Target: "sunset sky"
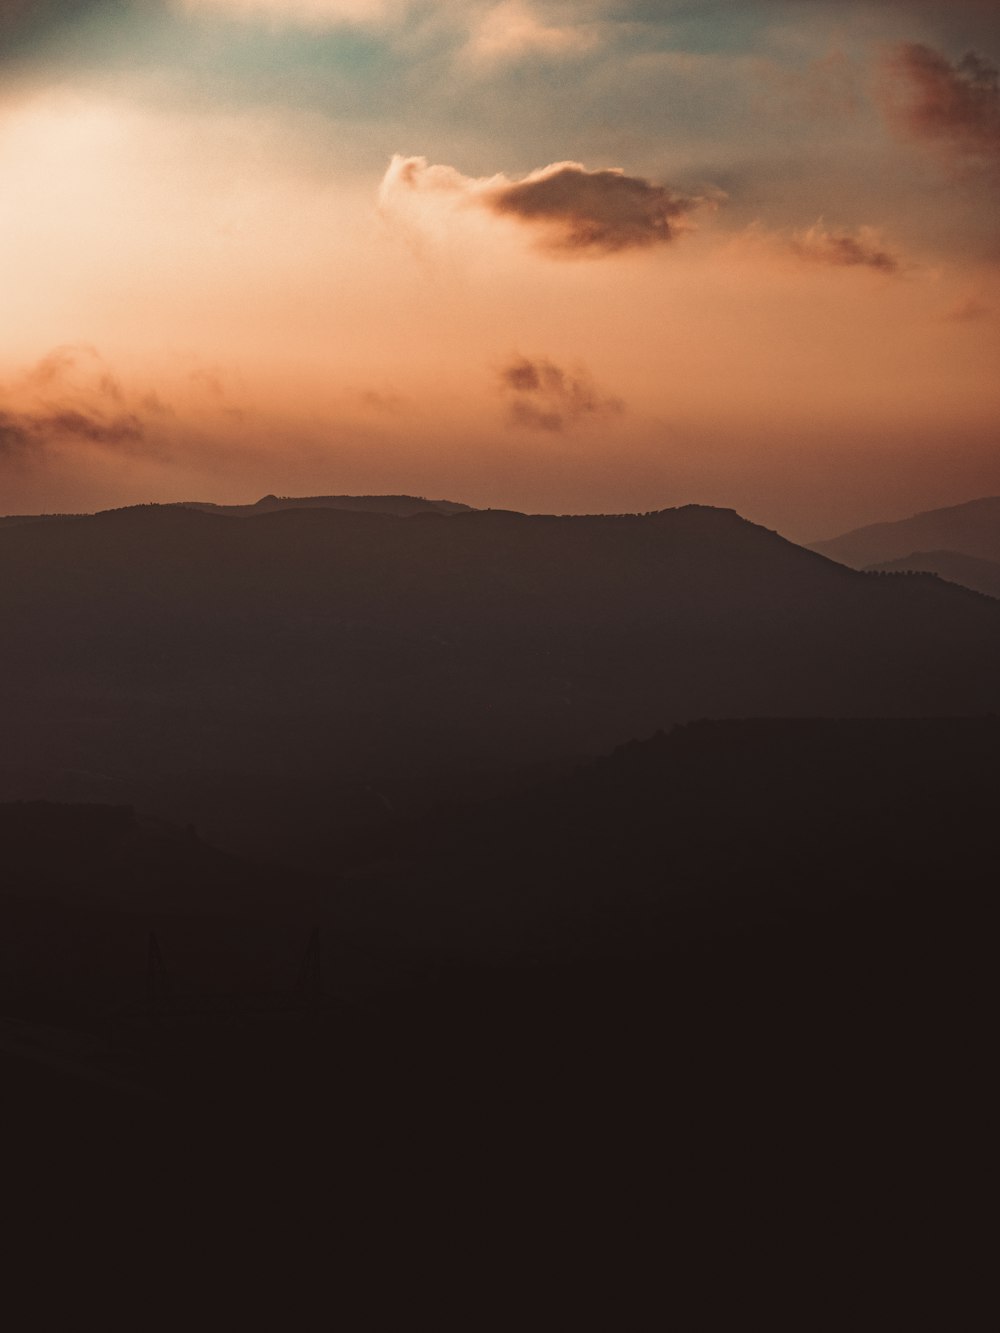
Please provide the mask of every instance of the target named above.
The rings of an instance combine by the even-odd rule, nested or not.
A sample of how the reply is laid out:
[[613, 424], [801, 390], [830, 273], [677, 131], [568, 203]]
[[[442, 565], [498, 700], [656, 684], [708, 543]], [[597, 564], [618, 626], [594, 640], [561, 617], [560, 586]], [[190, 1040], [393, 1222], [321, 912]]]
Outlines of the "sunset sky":
[[85, 510], [152, 500], [249, 501], [265, 494], [404, 492], [529, 511], [635, 511], [695, 502], [728, 506], [797, 540], [821, 539], [853, 525], [1000, 492], [1000, 17], [992, 0], [334, 0], [0, 0], [0, 513]]

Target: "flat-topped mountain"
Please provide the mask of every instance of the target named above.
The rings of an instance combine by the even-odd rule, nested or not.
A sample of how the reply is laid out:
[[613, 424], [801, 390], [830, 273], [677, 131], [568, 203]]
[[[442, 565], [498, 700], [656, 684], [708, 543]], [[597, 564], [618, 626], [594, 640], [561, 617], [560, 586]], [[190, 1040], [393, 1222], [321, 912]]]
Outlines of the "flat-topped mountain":
[[269, 494], [251, 505], [221, 505], [204, 502], [183, 502], [183, 507], [237, 517], [247, 517], [285, 509], [306, 509], [323, 508], [408, 517], [418, 513], [456, 514], [472, 512], [470, 506], [446, 500], [434, 500], [403, 495], [356, 496], [340, 495], [304, 497], [281, 497]]
[[984, 560], [1000, 561], [1000, 497], [987, 497], [959, 505], [925, 512], [901, 521], [875, 524], [852, 531], [830, 540], [812, 544], [812, 549], [830, 558], [858, 569], [910, 557], [913, 553], [952, 552]]
[[534, 516], [498, 511], [395, 516], [313, 508], [267, 510], [236, 524], [223, 515], [175, 506], [152, 506], [0, 529], [0, 720], [6, 740], [0, 766], [0, 798], [98, 799], [144, 807], [151, 789], [172, 791], [163, 814], [229, 846], [255, 834], [258, 808], [274, 809], [277, 788], [292, 827], [307, 808], [309, 826], [337, 825], [340, 791], [360, 818], [435, 794], [446, 780], [552, 758], [600, 752], [624, 739], [697, 717], [957, 715], [1000, 710], [1000, 606], [931, 577], [878, 577], [847, 569], [724, 510], [694, 506], [637, 516]]

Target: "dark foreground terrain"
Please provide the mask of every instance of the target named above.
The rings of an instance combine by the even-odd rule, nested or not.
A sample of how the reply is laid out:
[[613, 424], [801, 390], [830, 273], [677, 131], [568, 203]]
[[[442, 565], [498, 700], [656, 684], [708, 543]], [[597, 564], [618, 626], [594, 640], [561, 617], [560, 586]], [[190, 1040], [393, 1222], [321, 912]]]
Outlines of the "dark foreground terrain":
[[850, 1228], [852, 1250], [878, 1245], [886, 1265], [975, 1183], [989, 1102], [1000, 721], [990, 718], [922, 721], [770, 721], [697, 724], [623, 748], [566, 776], [510, 796], [446, 808], [343, 845], [335, 873], [321, 880], [257, 869], [211, 851], [196, 839], [143, 828], [127, 811], [19, 805], [0, 810], [7, 879], [2, 928], [8, 946], [24, 930], [35, 940], [29, 957], [6, 949], [3, 1061], [9, 1117], [57, 1143], [89, 1131], [138, 1138], [157, 1159], [186, 1144], [187, 1157], [272, 1164], [359, 1208], [415, 1190], [423, 1208], [518, 1210], [518, 1190], [547, 1201], [563, 1230], [595, 1208], [616, 1208], [620, 1229], [675, 1226], [678, 1202], [690, 1230], [708, 1226], [714, 1208], [737, 1209], [725, 1225], [783, 1228], [796, 1209], [828, 1246], [828, 1229]]

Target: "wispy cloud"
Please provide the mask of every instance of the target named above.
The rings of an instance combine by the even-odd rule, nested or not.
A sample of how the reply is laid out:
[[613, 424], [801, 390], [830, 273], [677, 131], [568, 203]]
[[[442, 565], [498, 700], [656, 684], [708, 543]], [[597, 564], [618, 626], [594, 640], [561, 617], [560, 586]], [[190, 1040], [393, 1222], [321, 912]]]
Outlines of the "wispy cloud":
[[145, 438], [145, 427], [136, 412], [111, 416], [88, 413], [75, 408], [51, 413], [0, 412], [0, 456], [19, 458], [37, 454], [53, 443], [78, 442], [112, 448], [132, 448]]
[[886, 248], [877, 230], [870, 227], [861, 227], [854, 231], [831, 231], [820, 222], [792, 236], [791, 245], [794, 252], [804, 259], [816, 263], [837, 267], [866, 267], [888, 275], [901, 271], [902, 262], [899, 256]]
[[4, 392], [5, 405], [0, 410], [0, 458], [16, 462], [31, 462], [43, 457], [51, 447], [82, 445], [122, 452], [151, 447], [143, 414], [161, 415], [168, 410], [160, 400], [146, 396], [130, 407], [125, 390], [95, 348], [85, 344], [67, 344], [54, 347]]
[[377, 24], [408, 8], [407, 0], [176, 0], [178, 6], [193, 12], [201, 11], [216, 12], [242, 18], [264, 20], [273, 25], [303, 25], [309, 27], [323, 27], [341, 24]]
[[598, 30], [595, 25], [548, 21], [524, 0], [503, 0], [490, 7], [474, 22], [465, 52], [466, 57], [476, 63], [501, 63], [529, 56], [560, 59], [581, 55], [595, 48], [599, 41]]
[[508, 421], [511, 426], [557, 433], [585, 419], [614, 417], [624, 411], [624, 403], [620, 398], [604, 394], [597, 387], [588, 371], [582, 367], [567, 371], [546, 358], [530, 358], [518, 355], [503, 367], [499, 374], [500, 388], [507, 402]]

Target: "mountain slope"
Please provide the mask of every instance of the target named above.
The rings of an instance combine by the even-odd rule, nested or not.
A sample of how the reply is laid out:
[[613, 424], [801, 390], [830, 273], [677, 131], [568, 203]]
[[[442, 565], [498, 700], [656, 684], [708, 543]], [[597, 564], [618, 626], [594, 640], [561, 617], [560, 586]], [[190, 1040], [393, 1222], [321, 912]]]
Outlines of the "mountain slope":
[[873, 565], [868, 568], [873, 572], [897, 573], [910, 572], [921, 572], [932, 573], [943, 579], [988, 596], [1000, 599], [1000, 561], [982, 560], [953, 551], [943, 551], [915, 552], [902, 558]]
[[945, 550], [985, 560], [1000, 561], [1000, 497], [988, 497], [960, 505], [926, 512], [898, 522], [882, 523], [858, 529], [830, 540], [812, 544], [811, 549], [856, 569], [900, 559], [913, 553]]

